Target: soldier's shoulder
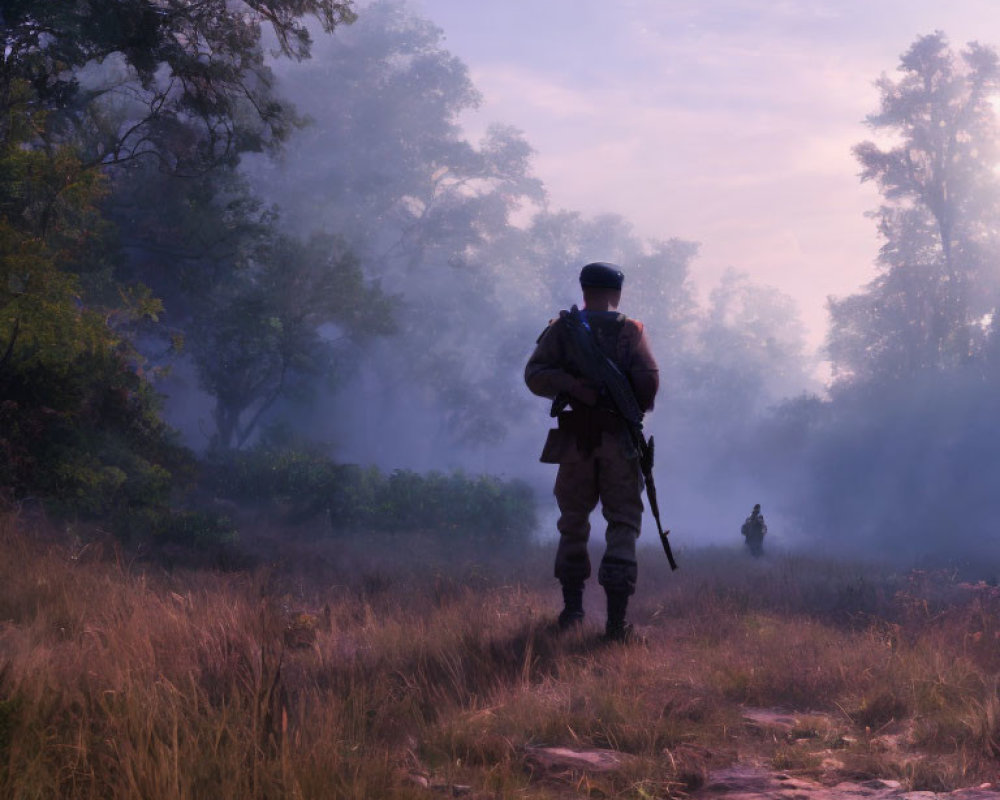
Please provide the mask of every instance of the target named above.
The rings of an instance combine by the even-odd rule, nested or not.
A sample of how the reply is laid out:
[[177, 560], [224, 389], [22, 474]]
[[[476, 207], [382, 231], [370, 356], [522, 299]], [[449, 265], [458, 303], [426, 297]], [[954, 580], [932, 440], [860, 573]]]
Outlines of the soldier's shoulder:
[[559, 312], [558, 316], [550, 319], [545, 329], [542, 330], [536, 340], [536, 344], [540, 342], [548, 334], [557, 330], [560, 326], [559, 324], [570, 312], [563, 310]]
[[629, 337], [638, 340], [643, 336], [645, 327], [644, 328], [644, 323], [639, 320], [629, 317], [624, 317], [623, 330]]

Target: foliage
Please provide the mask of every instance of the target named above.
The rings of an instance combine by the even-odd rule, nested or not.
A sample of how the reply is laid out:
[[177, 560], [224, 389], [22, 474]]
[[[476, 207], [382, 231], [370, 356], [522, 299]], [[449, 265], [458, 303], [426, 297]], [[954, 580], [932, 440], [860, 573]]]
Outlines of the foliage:
[[898, 143], [886, 150], [866, 141], [854, 148], [865, 180], [876, 181], [885, 201], [874, 214], [884, 243], [879, 254], [880, 275], [861, 293], [831, 303], [830, 351], [836, 375], [845, 381], [892, 379], [962, 364], [981, 356], [987, 339], [995, 337], [999, 282], [994, 266], [1000, 251], [994, 220], [1000, 207], [1000, 178], [993, 167], [1000, 158], [1000, 130], [992, 101], [1000, 84], [1000, 62], [994, 49], [973, 43], [956, 55], [940, 32], [919, 38], [901, 58], [899, 80], [883, 77], [879, 82], [881, 109], [867, 118], [870, 127], [896, 135]]
[[334, 237], [314, 235], [305, 243], [274, 233], [248, 258], [237, 266], [204, 297], [198, 314], [192, 321], [189, 349], [197, 366], [202, 386], [216, 399], [215, 417], [217, 444], [225, 448], [243, 446], [264, 414], [279, 400], [294, 391], [297, 382], [299, 393], [308, 392], [308, 380], [334, 371], [339, 341], [350, 338], [352, 345], [368, 336], [393, 332], [393, 301], [382, 293], [378, 285], [365, 282], [356, 259]]
[[[101, 270], [102, 251], [108, 246], [109, 231], [98, 207], [107, 187], [100, 174], [85, 168], [69, 147], [43, 151], [28, 148], [23, 138], [0, 141], [0, 349], [0, 370], [35, 360], [50, 364], [117, 343], [118, 338], [106, 321], [107, 308], [88, 308], [80, 299], [83, 279]], [[156, 304], [142, 308], [139, 313], [154, 314]]]
[[259, 446], [242, 452], [217, 453], [206, 462], [206, 484], [220, 496], [242, 503], [281, 506], [291, 518], [301, 519], [321, 513], [328, 515], [333, 532], [343, 533], [361, 531], [422, 532], [512, 544], [529, 540], [537, 524], [533, 492], [521, 481], [506, 481], [489, 475], [469, 476], [459, 472], [448, 475], [434, 472], [424, 475], [402, 469], [386, 474], [374, 467], [339, 464], [314, 451]]
[[426, 475], [398, 469], [386, 476], [357, 468], [348, 468], [335, 486], [331, 499], [331, 520], [335, 527], [343, 529], [371, 528], [388, 531], [431, 530], [443, 533], [452, 532], [496, 543], [513, 544], [527, 540], [534, 531], [536, 523], [533, 494], [529, 486], [519, 481], [507, 481], [488, 475], [467, 476], [459, 472], [448, 475], [432, 472]]
[[143, 163], [116, 171], [111, 216], [127, 232], [121, 276], [148, 284], [167, 307], [166, 322], [144, 345], [153, 358], [167, 363], [188, 358], [198, 375], [200, 387], [215, 399], [213, 442], [220, 447], [241, 447], [258, 432], [259, 424], [280, 418], [283, 403], [304, 406], [318, 387], [335, 390], [361, 347], [372, 338], [395, 332], [396, 299], [381, 290], [379, 282], [363, 275], [361, 265], [340, 236], [315, 233], [302, 238], [292, 232], [280, 210], [256, 196], [236, 170], [223, 166], [200, 178], [180, 178]]
[[[711, 291], [705, 320], [698, 330], [699, 357], [706, 365], [732, 375], [728, 394], [738, 396], [744, 403], [752, 398], [762, 404], [793, 395], [801, 386], [802, 377], [807, 371], [804, 340], [805, 333], [792, 298], [772, 288], [752, 283], [749, 276], [730, 269], [723, 276], [718, 286]], [[734, 386], [742, 386], [742, 391], [732, 392]]]
[[1000, 179], [995, 168], [1000, 152], [1000, 129], [992, 101], [1000, 82], [1000, 61], [994, 49], [973, 43], [956, 54], [940, 32], [918, 38], [901, 59], [898, 79], [882, 77], [880, 110], [867, 119], [872, 128], [891, 135], [894, 143], [885, 149], [867, 141], [854, 148], [865, 180], [876, 181], [884, 200], [874, 215], [883, 243], [878, 259], [879, 275], [860, 293], [832, 302], [829, 350], [836, 378], [829, 402], [799, 407], [787, 417], [786, 439], [797, 448], [782, 454], [789, 465], [805, 464], [805, 470], [778, 465], [775, 474], [787, 486], [795, 487], [793, 507], [805, 530], [852, 547], [876, 548], [899, 557], [957, 564], [996, 551], [994, 529], [1000, 506], [989, 488], [999, 479], [994, 454], [1000, 444], [993, 419], [1000, 374], [997, 369], [1000, 242], [995, 222], [1000, 205]]
[[[44, 138], [88, 143], [88, 164], [113, 164], [144, 156], [156, 158], [164, 167], [183, 172], [198, 171], [247, 149], [258, 149], [287, 135], [290, 118], [288, 107], [272, 93], [272, 80], [261, 41], [263, 26], [269, 25], [283, 54], [300, 59], [308, 56], [311, 41], [303, 16], [315, 16], [327, 31], [354, 18], [351, 3], [332, 0], [209, 0], [193, 4], [176, 0], [73, 0], [57, 3], [26, 0], [6, 0], [0, 5], [6, 49], [0, 73], [0, 111], [5, 119], [11, 109], [44, 123]], [[28, 82], [34, 91], [27, 98], [16, 88]], [[0, 140], [7, 139], [9, 127], [1, 127]]]
[[[500, 441], [516, 418], [520, 397], [515, 376], [522, 353], [511, 350], [506, 318], [513, 310], [508, 290], [514, 282], [509, 244], [514, 212], [544, 199], [542, 184], [531, 172], [531, 150], [519, 130], [492, 125], [478, 143], [462, 135], [458, 119], [480, 101], [465, 64], [445, 49], [443, 32], [398, 1], [369, 4], [357, 22], [316, 47], [310, 63], [281, 65], [281, 85], [298, 106], [308, 110], [312, 122], [289, 140], [285, 158], [276, 163], [257, 156], [244, 161], [253, 185], [284, 197], [285, 220], [303, 234], [320, 227], [341, 233], [365, 275], [376, 279], [401, 301], [397, 318], [400, 336], [374, 344], [373, 356], [362, 365], [363, 375], [386, 397], [403, 381], [415, 409], [432, 408], [447, 436], [478, 445]], [[332, 74], [338, 77], [338, 91], [331, 95], [327, 88]], [[322, 425], [324, 420], [309, 418], [309, 424]]]
[[[171, 489], [171, 469], [185, 460], [158, 416], [158, 403], [138, 366], [139, 362], [126, 334], [130, 326], [159, 312], [161, 306], [142, 290], [117, 286], [110, 280], [107, 253], [114, 236], [99, 208], [107, 186], [101, 174], [85, 167], [70, 148], [33, 149], [20, 139], [0, 143], [0, 392], [3, 398], [0, 408], [0, 483], [17, 498], [34, 495], [52, 499], [65, 514], [112, 518], [117, 526], [131, 509], [166, 508]], [[11, 129], [27, 130], [23, 117]]]
[[[123, 535], [181, 540], [226, 538], [232, 532], [221, 519], [171, 510], [191, 461], [159, 417], [159, 402], [148, 380], [156, 374], [135, 343], [165, 311], [129, 258], [133, 227], [115, 210], [132, 199], [121, 188], [151, 165], [170, 174], [201, 175], [200, 190], [212, 184], [204, 170], [234, 164], [239, 153], [280, 143], [295, 122], [289, 106], [275, 97], [261, 39], [269, 25], [284, 56], [307, 58], [311, 42], [304, 16], [317, 17], [326, 31], [353, 18], [350, 3], [331, 0], [254, 0], [242, 4], [213, 0], [196, 4], [147, 0], [52, 3], [13, 1], [0, 4], [6, 48], [0, 69], [0, 409], [0, 485], [17, 498], [37, 495], [66, 515], [105, 520]], [[332, 296], [324, 278], [367, 288], [347, 257], [326, 276], [317, 265], [308, 283], [277, 280], [278, 263], [314, 255], [320, 244], [303, 245], [275, 236], [259, 203], [234, 197], [220, 213], [238, 217], [244, 280], [224, 307], [218, 295], [212, 313], [230, 321], [254, 302], [250, 294], [285, 300], [260, 310], [267, 324], [282, 330], [250, 354], [266, 366], [248, 379], [232, 364], [227, 377], [254, 385], [240, 409], [274, 393], [274, 370], [305, 369], [306, 352], [323, 350], [317, 326], [357, 314], [342, 307], [345, 302], [376, 299], [377, 292], [337, 295], [342, 305], [318, 311], [321, 298]], [[246, 255], [247, 230], [270, 233], [270, 267], [259, 269], [260, 246]], [[163, 211], [162, 197], [146, 196], [148, 213]], [[224, 350], [226, 327], [210, 344]], [[183, 331], [173, 329], [173, 340], [179, 345]], [[206, 193], [210, 203], [220, 189]]]
[[190, 467], [190, 456], [176, 444], [160, 417], [157, 399], [144, 379], [114, 350], [101, 350], [53, 364], [38, 360], [13, 366], [4, 377], [4, 399], [0, 407], [0, 484], [9, 488], [17, 498], [33, 496], [51, 500], [53, 510], [65, 515], [104, 520], [122, 533], [129, 527], [134, 514], [167, 514], [175, 484]]
[[150, 541], [155, 545], [179, 545], [190, 549], [194, 558], [194, 563], [204, 563], [203, 558], [206, 553], [217, 553], [217, 547], [233, 544], [238, 541], [238, 531], [229, 517], [212, 511], [200, 510], [182, 510], [172, 509], [167, 513], [159, 514], [142, 521], [146, 523], [145, 540]]

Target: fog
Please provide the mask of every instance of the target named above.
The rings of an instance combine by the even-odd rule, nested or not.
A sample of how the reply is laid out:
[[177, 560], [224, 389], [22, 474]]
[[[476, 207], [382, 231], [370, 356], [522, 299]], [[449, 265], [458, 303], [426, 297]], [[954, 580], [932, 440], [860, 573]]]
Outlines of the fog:
[[311, 61], [279, 67], [279, 87], [310, 121], [288, 144], [279, 159], [245, 158], [244, 166], [258, 192], [279, 205], [289, 226], [302, 233], [320, 230], [345, 237], [367, 273], [400, 298], [400, 334], [369, 343], [358, 355], [345, 384], [315, 404], [305, 428], [318, 441], [331, 442], [335, 458], [390, 468], [465, 470], [527, 479], [536, 487], [543, 507], [547, 506], [555, 468], [537, 461], [550, 421], [547, 402], [528, 393], [520, 374], [539, 334], [559, 310], [580, 302], [579, 267], [594, 259], [620, 263], [627, 275], [622, 311], [644, 320], [663, 371], [661, 406], [648, 418], [647, 430], [658, 438], [664, 513], [682, 543], [730, 541], [762, 490], [752, 472], [717, 482], [713, 474], [729, 459], [729, 444], [751, 420], [780, 399], [811, 387], [803, 331], [790, 298], [735, 271], [725, 275], [703, 308], [696, 304], [690, 276], [698, 245], [678, 239], [643, 240], [626, 220], [612, 215], [588, 217], [546, 203], [544, 186], [532, 175], [530, 142], [498, 121], [484, 141], [468, 142], [454, 120], [477, 100], [467, 69], [445, 50], [441, 32], [400, 3], [368, 6], [355, 24], [317, 42]]
[[[354, 336], [344, 323], [325, 323], [318, 335], [337, 345], [335, 362], [308, 396], [283, 395], [260, 419], [324, 446], [335, 460], [394, 469], [462, 471], [525, 479], [536, 489], [544, 522], [540, 538], [554, 536], [552, 486], [555, 468], [537, 461], [550, 421], [547, 402], [526, 391], [521, 372], [539, 334], [558, 311], [581, 301], [577, 278], [581, 265], [596, 259], [620, 264], [626, 276], [621, 311], [644, 322], [661, 368], [662, 389], [645, 428], [657, 440], [659, 500], [676, 548], [740, 543], [739, 526], [755, 502], [762, 504], [770, 529], [767, 546], [779, 550], [827, 548], [914, 560], [994, 556], [996, 434], [991, 423], [997, 364], [993, 311], [998, 296], [996, 230], [995, 120], [991, 105], [973, 90], [974, 124], [950, 114], [948, 104], [968, 101], [967, 74], [995, 92], [996, 66], [980, 50], [964, 61], [944, 38], [915, 39], [913, 47], [936, 59], [950, 91], [943, 116], [974, 142], [953, 157], [962, 164], [953, 177], [919, 171], [900, 178], [898, 154], [872, 146], [857, 149], [854, 169], [883, 195], [870, 224], [881, 242], [873, 283], [830, 303], [832, 324], [818, 350], [796, 300], [780, 286], [735, 263], [707, 285], [699, 274], [700, 244], [670, 218], [650, 237], [621, 215], [558, 205], [534, 168], [538, 154], [526, 135], [497, 118], [473, 137], [462, 123], [481, 100], [468, 66], [448, 50], [445, 32], [405, 2], [378, 2], [361, 6], [358, 21], [328, 36], [317, 32], [311, 59], [274, 63], [278, 92], [293, 101], [304, 121], [278, 154], [245, 155], [240, 171], [264, 205], [278, 208], [283, 232], [303, 240], [321, 235], [355, 260], [366, 283], [388, 299], [381, 314], [393, 327]], [[168, 417], [195, 447], [206, 445], [212, 431], [211, 398], [198, 388], [197, 370], [182, 358], [165, 387]], [[893, 119], [937, 101], [916, 95], [913, 69], [882, 79], [883, 108], [871, 107], [872, 135], [894, 135]], [[954, 210], [936, 207], [935, 185], [954, 184]], [[833, 376], [826, 386], [817, 377], [820, 360], [832, 363]]]

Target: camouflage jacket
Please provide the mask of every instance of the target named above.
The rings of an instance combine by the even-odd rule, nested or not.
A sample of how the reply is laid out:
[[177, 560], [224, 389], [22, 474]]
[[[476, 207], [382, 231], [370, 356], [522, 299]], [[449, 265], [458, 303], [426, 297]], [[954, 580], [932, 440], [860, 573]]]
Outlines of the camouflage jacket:
[[[583, 381], [583, 370], [571, 361], [568, 324], [562, 318], [568, 312], [561, 312], [538, 338], [535, 349], [525, 368], [525, 383], [534, 394], [551, 399], [564, 394], [570, 399], [570, 409], [559, 415], [559, 428], [550, 431], [541, 458], [545, 463], [568, 463], [589, 457], [604, 431], [620, 437], [627, 458], [636, 456], [623, 422], [600, 402], [597, 406], [588, 407], [575, 395]], [[640, 407], [645, 413], [652, 409], [659, 386], [659, 372], [642, 323], [615, 312], [585, 312], [585, 316], [603, 353], [611, 358], [628, 378]]]

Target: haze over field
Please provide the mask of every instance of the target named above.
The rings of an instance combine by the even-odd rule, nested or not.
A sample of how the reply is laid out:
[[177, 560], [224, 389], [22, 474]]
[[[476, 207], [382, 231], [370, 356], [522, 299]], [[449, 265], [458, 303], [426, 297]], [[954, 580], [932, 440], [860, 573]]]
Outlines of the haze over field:
[[[0, 374], [13, 400], [1, 407], [10, 465], [0, 477], [16, 497], [52, 496], [97, 516], [143, 497], [168, 510], [176, 473], [150, 387], [166, 396], [163, 415], [193, 451], [210, 459], [325, 459], [325, 480], [345, 463], [384, 470], [461, 470], [527, 480], [547, 510], [553, 470], [536, 462], [549, 421], [547, 403], [527, 393], [521, 372], [540, 330], [560, 310], [579, 300], [578, 269], [593, 259], [619, 262], [627, 274], [623, 310], [645, 322], [663, 374], [663, 390], [646, 427], [658, 439], [660, 498], [679, 547], [738, 541], [739, 523], [758, 501], [771, 522], [770, 546], [813, 547], [822, 541], [911, 558], [979, 558], [995, 551], [995, 397], [1000, 378], [997, 101], [1000, 73], [986, 4], [814, 3], [502, 3], [309, 0], [282, 17], [210, 3], [203, 14], [165, 15], [139, 1], [99, 6], [115, 25], [94, 25], [94, 7], [36, 5], [10, 11], [9, 125], [3, 133], [9, 251], [0, 285]], [[336, 515], [326, 494], [313, 505]], [[39, 43], [39, 19], [54, 32]]]
[[[878, 275], [880, 236], [872, 213], [881, 203], [876, 179], [863, 184], [853, 147], [868, 137], [888, 147], [900, 134], [889, 125], [874, 129], [863, 120], [879, 110], [879, 74], [898, 80], [899, 57], [925, 26], [969, 31], [977, 9], [960, 3], [931, 25], [931, 8], [877, 12], [884, 24], [859, 30], [842, 3], [779, 6], [631, 3], [611, 10], [594, 4], [551, 4], [533, 12], [430, 1], [409, 6], [372, 5], [356, 24], [317, 46], [312, 62], [281, 65], [282, 87], [314, 124], [291, 142], [280, 166], [259, 161], [250, 169], [301, 226], [344, 232], [390, 288], [401, 289], [414, 308], [404, 320], [412, 350], [387, 339], [325, 418], [344, 457], [394, 466], [483, 470], [530, 478], [545, 503], [552, 470], [533, 463], [547, 423], [545, 404], [521, 390], [518, 372], [538, 330], [556, 310], [578, 301], [577, 270], [588, 259], [617, 260], [628, 273], [623, 309], [646, 321], [664, 369], [664, 392], [646, 427], [659, 437], [668, 516], [682, 543], [732, 542], [740, 520], [758, 500], [772, 513], [772, 541], [791, 545], [841, 511], [840, 492], [854, 493], [851, 470], [824, 477], [821, 503], [812, 483], [801, 484], [806, 431], [831, 407], [805, 399], [774, 413], [775, 405], [808, 392], [826, 393], [833, 368], [844, 378], [854, 367], [829, 362], [827, 297], [845, 298]], [[481, 216], [474, 237], [448, 243], [458, 230], [424, 212], [431, 197], [441, 215], [455, 169], [442, 149], [466, 144], [495, 159], [486, 178], [474, 178]], [[398, 246], [409, 234], [398, 220], [374, 236], [352, 221], [354, 192], [395, 185], [400, 197], [421, 169], [427, 169], [416, 201], [424, 226], [416, 259]], [[851, 524], [869, 541], [882, 524], [913, 524], [897, 506], [913, 504], [912, 488], [871, 493], [868, 479]], [[429, 353], [446, 369], [453, 408], [442, 415], [442, 384], [424, 386], [411, 368]], [[368, 118], [366, 80], [409, 110]], [[398, 90], [377, 76], [402, 51]], [[884, 465], [875, 483], [894, 485], [892, 466]], [[432, 329], [416, 319], [424, 313], [438, 320]], [[420, 167], [413, 154], [421, 152], [434, 167]], [[454, 270], [457, 246], [465, 270]], [[392, 389], [411, 386], [404, 398]]]
[[[1000, 492], [1000, 19], [987, 2], [721, 1], [211, 0], [0, 0], [0, 641], [0, 796], [320, 798], [590, 794], [671, 797], [711, 791], [874, 792], [882, 797], [996, 794], [1000, 748]], [[634, 597], [630, 547], [614, 548], [580, 597], [582, 551], [565, 553], [562, 588], [553, 578], [555, 466], [539, 464], [550, 404], [525, 388], [523, 367], [547, 321], [580, 299], [579, 269], [595, 259], [620, 264], [626, 274], [622, 311], [644, 322], [663, 382], [644, 430], [656, 438], [658, 497], [681, 569], [671, 571], [646, 520]], [[745, 553], [739, 525], [757, 502], [770, 525], [762, 559]], [[590, 556], [602, 550], [603, 519], [594, 512]]]

